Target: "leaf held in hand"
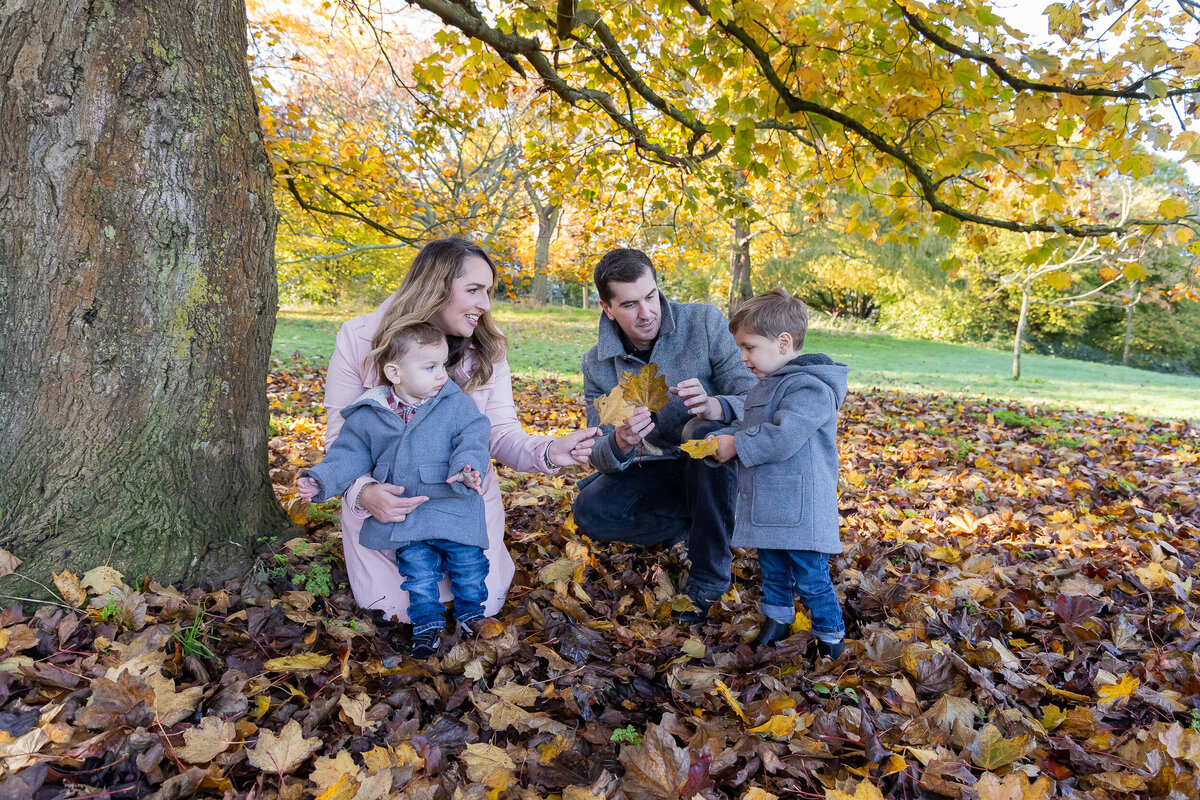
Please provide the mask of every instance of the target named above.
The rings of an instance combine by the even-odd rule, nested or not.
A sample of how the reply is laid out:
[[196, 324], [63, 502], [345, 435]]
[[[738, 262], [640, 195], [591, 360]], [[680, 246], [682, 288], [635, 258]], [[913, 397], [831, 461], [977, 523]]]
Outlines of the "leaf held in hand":
[[593, 402], [599, 417], [600, 424], [605, 425], [620, 426], [633, 414], [636, 406], [626, 401], [624, 397], [624, 389], [619, 385], [608, 394], [597, 397]]
[[690, 440], [681, 444], [679, 448], [689, 455], [692, 459], [701, 459], [707, 456], [715, 456], [718, 449], [718, 443], [715, 438], [710, 440]]
[[625, 400], [636, 407], [643, 406], [652, 412], [656, 412], [668, 403], [670, 396], [665, 378], [658, 374], [657, 364], [651, 363], [644, 366], [638, 373], [626, 372], [621, 375], [619, 385], [623, 390]]

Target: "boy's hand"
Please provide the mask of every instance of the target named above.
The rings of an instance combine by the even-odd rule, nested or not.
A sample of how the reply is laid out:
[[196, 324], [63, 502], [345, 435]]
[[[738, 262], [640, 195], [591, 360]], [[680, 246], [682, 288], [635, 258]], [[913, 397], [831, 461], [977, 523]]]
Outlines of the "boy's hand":
[[483, 496], [483, 482], [481, 473], [468, 465], [464, 467], [461, 471], [452, 475], [447, 479], [447, 483], [461, 482], [468, 488], [475, 490], [479, 495]]
[[736, 458], [737, 452], [735, 440], [732, 435], [710, 435], [705, 440], [711, 440], [715, 438], [717, 442], [717, 451], [713, 458], [720, 463], [724, 463]]
[[669, 387], [669, 392], [679, 397], [687, 407], [690, 414], [702, 419], [721, 420], [724, 415], [720, 401], [713, 397], [708, 396], [706, 391], [698, 378], [691, 378], [680, 382], [677, 386]]
[[310, 477], [300, 477], [297, 481], [297, 489], [300, 496], [309, 501], [319, 492], [320, 486], [317, 480]]

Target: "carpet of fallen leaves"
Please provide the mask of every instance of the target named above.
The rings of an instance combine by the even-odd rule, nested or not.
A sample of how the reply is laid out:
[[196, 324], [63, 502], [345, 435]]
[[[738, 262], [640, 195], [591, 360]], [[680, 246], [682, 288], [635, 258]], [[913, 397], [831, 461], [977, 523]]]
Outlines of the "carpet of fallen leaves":
[[[1195, 585], [1200, 577], [1200, 452], [1189, 424], [876, 391], [851, 395], [842, 413], [842, 520], [846, 551], [834, 564], [850, 634], [845, 656], [814, 664], [802, 614], [790, 639], [767, 651], [751, 651], [759, 593], [753, 553], [735, 553], [735, 585], [702, 628], [682, 629], [668, 615], [688, 569], [679, 547], [647, 550], [588, 542], [567, 521], [576, 475], [531, 476], [500, 469], [518, 575], [501, 617], [468, 642], [447, 634], [440, 658], [420, 664], [405, 656], [406, 629], [356, 609], [347, 589], [331, 505], [309, 514], [293, 493], [296, 472], [321, 454], [321, 372], [296, 365], [271, 376], [273, 480], [299, 528], [288, 541], [268, 540], [252, 574], [215, 591], [177, 590], [148, 581], [132, 587], [110, 566], [58, 580], [66, 602], [26, 615], [15, 606], [0, 613], [0, 797], [507, 798], [883, 798], [1200, 797], [1200, 644]], [[582, 404], [563, 384], [518, 384], [518, 405], [529, 430], [556, 431], [582, 424]]]

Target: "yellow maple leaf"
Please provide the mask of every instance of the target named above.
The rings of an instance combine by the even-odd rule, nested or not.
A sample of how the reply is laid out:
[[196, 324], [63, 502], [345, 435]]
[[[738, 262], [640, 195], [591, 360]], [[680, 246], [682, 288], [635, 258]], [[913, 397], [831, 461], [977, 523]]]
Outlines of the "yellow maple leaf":
[[1097, 690], [1097, 696], [1101, 704], [1112, 703], [1132, 696], [1140, 684], [1140, 680], [1127, 672], [1116, 684], [1099, 686]]
[[467, 766], [467, 775], [470, 780], [486, 784], [490, 788], [502, 791], [513, 783], [516, 766], [504, 749], [485, 743], [478, 742], [469, 745], [460, 757]]
[[247, 751], [247, 759], [250, 764], [265, 772], [284, 774], [288, 773], [310, 756], [323, 742], [318, 738], [305, 738], [298, 722], [290, 720], [277, 735], [266, 729], [259, 730], [259, 737], [255, 747]]
[[657, 364], [651, 363], [644, 366], [638, 373], [626, 372], [621, 375], [619, 385], [623, 389], [625, 399], [635, 406], [643, 406], [652, 412], [657, 412], [671, 399], [665, 379], [658, 374]]
[[715, 456], [718, 449], [718, 443], [715, 438], [710, 440], [702, 440], [700, 439], [690, 440], [681, 444], [679, 448], [689, 455], [692, 459], [701, 459], [707, 456]]
[[795, 730], [797, 718], [793, 716], [778, 714], [771, 717], [765, 723], [749, 729], [748, 732], [778, 739], [789, 739]]
[[866, 779], [858, 784], [853, 795], [846, 793], [836, 789], [826, 789], [826, 800], [883, 800], [883, 796], [879, 789]]
[[73, 607], [80, 607], [86, 599], [86, 594], [78, 578], [71, 572], [65, 570], [60, 573], [52, 572], [53, 582], [60, 592], [64, 600]]
[[620, 426], [633, 414], [636, 406], [626, 401], [624, 395], [624, 389], [618, 384], [610, 393], [595, 398], [593, 404], [599, 416], [600, 425]]

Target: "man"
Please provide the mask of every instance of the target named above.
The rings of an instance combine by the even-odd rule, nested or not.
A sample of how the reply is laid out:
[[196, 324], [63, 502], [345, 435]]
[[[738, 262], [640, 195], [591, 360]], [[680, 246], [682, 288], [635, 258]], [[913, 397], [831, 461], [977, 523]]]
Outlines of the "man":
[[589, 457], [599, 474], [583, 481], [572, 512], [580, 530], [593, 539], [651, 545], [686, 540], [691, 567], [685, 590], [697, 610], [675, 614], [684, 623], [700, 623], [729, 586], [731, 561], [730, 542], [736, 486], [735, 462], [718, 466], [689, 457], [677, 448], [684, 440], [699, 439], [741, 417], [745, 396], [756, 380], [742, 360], [722, 312], [710, 305], [669, 303], [658, 289], [655, 269], [647, 254], [630, 248], [607, 252], [595, 268], [593, 277], [602, 307], [598, 343], [585, 354], [582, 364], [589, 427], [600, 425], [593, 401], [615, 388], [623, 372], [638, 372], [646, 363], [655, 363], [674, 397], [654, 415], [642, 406], [620, 427], [605, 426]]

